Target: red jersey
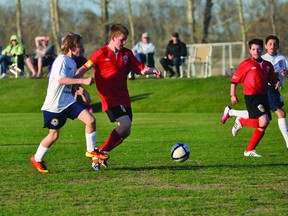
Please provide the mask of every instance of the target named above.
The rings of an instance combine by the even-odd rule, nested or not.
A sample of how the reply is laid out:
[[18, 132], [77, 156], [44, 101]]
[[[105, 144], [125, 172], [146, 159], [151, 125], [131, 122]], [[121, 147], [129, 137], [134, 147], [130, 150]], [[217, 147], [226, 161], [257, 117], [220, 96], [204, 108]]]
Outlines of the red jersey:
[[93, 53], [88, 61], [84, 66], [88, 69], [92, 66], [94, 67], [94, 75], [97, 89], [101, 100], [102, 106], [102, 110], [104, 113], [108, 109], [119, 105], [123, 105], [125, 107], [131, 107], [131, 102], [128, 90], [127, 83], [127, 77], [130, 72], [133, 71], [138, 75], [145, 67], [145, 65], [138, 61], [135, 57], [131, 50], [123, 48], [116, 53], [106, 46], [98, 50]]
[[244, 88], [243, 91], [244, 95], [259, 95], [266, 94], [267, 92], [268, 87], [268, 83], [272, 83], [270, 84], [273, 85], [279, 80], [275, 72], [274, 73], [274, 68], [272, 64], [269, 62], [264, 60], [260, 63], [255, 60], [251, 57], [247, 59], [240, 63], [239, 67], [232, 77], [231, 82], [233, 83], [240, 84], [238, 83], [243, 84]]

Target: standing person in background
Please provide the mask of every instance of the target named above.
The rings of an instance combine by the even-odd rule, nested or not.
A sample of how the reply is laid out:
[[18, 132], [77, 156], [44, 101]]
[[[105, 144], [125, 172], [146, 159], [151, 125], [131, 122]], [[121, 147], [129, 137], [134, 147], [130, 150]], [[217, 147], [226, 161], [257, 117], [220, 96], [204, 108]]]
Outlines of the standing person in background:
[[[156, 50], [156, 46], [150, 41], [150, 37], [148, 32], [146, 32], [142, 34], [142, 36], [141, 41], [136, 44], [132, 49], [132, 51], [136, 57], [138, 61], [142, 62], [144, 64], [149, 67], [155, 67], [154, 55]], [[134, 80], [135, 78], [135, 74], [132, 70], [131, 72], [131, 76], [130, 80]]]
[[31, 78], [41, 78], [42, 74], [42, 71], [43, 67], [47, 66], [51, 66], [55, 58], [54, 50], [54, 46], [49, 44], [50, 38], [47, 36], [37, 36], [36, 38], [35, 36], [36, 53], [35, 57], [29, 57], [26, 59], [26, 63], [28, 67], [31, 72], [32, 73]]
[[166, 71], [170, 73], [170, 76], [168, 77], [172, 77], [175, 75], [175, 71], [173, 70], [171, 66], [175, 66], [176, 67], [177, 77], [180, 77], [180, 65], [183, 63], [181, 57], [186, 57], [187, 55], [187, 49], [186, 44], [182, 42], [179, 38], [179, 34], [176, 32], [175, 31], [172, 35], [172, 39], [169, 42], [166, 48], [166, 53], [164, 57], [160, 59], [160, 62], [164, 69]]
[[1, 74], [0, 79], [8, 77], [7, 74], [7, 65], [12, 65], [10, 64], [16, 63], [17, 59], [16, 56], [24, 55], [25, 50], [23, 45], [19, 39], [17, 35], [13, 35], [10, 37], [10, 41], [9, 45], [4, 48], [1, 53], [0, 58], [1, 70]]
[[[116, 128], [111, 133], [105, 143], [97, 149], [101, 152], [108, 153], [123, 142], [124, 139], [130, 135], [132, 122], [132, 116], [131, 101], [128, 90], [127, 83], [127, 78], [130, 71], [134, 71], [136, 74], [149, 75], [155, 74], [159, 79], [161, 76], [161, 72], [154, 68], [149, 68], [137, 60], [131, 50], [124, 47], [129, 33], [128, 29], [124, 26], [120, 24], [113, 24], [110, 30], [110, 40], [109, 44], [95, 51], [90, 58], [76, 73], [76, 77], [82, 77], [89, 69], [94, 68], [94, 75], [98, 92], [102, 105], [102, 111], [107, 113], [108, 117], [112, 123], [117, 122], [118, 124]], [[98, 159], [93, 161], [92, 166], [99, 170], [100, 164], [106, 167], [108, 166], [107, 160]]]
[[254, 127], [255, 129], [254, 133], [253, 133], [249, 144], [244, 152], [244, 156], [259, 157], [263, 157], [255, 151], [256, 147], [264, 135], [264, 133], [271, 119], [271, 116], [267, 93], [268, 91], [268, 82], [275, 88], [281, 87], [281, 85], [277, 76], [271, 63], [262, 59], [261, 56], [263, 49], [263, 41], [260, 39], [253, 39], [249, 41], [249, 50], [251, 57], [241, 62], [237, 70], [234, 74], [231, 80], [230, 96], [232, 105], [238, 104], [238, 98], [236, 94], [236, 90], [237, 84], [243, 84], [244, 88], [243, 92], [244, 92], [246, 107], [248, 111], [249, 118], [245, 118], [237, 117], [234, 125], [232, 129], [232, 135], [235, 137], [243, 126], [247, 126]]
[[44, 103], [41, 109], [43, 111], [44, 119], [44, 127], [48, 127], [49, 131], [48, 135], [41, 141], [35, 155], [31, 156], [30, 161], [40, 174], [45, 174], [49, 172], [44, 162], [44, 158], [50, 149], [53, 143], [55, 143], [59, 137], [61, 128], [65, 125], [67, 118], [72, 119], [78, 118], [81, 121], [85, 123], [86, 149], [86, 156], [102, 159], [108, 159], [109, 156], [103, 154], [96, 150], [96, 118], [86, 110], [84, 106], [77, 102], [75, 100], [72, 94], [72, 85], [82, 84], [87, 85], [94, 83], [94, 79], [90, 77], [88, 78], [74, 78], [76, 70], [76, 64], [73, 59], [74, 56], [79, 56], [82, 45], [82, 38], [79, 34], [70, 33], [62, 40], [61, 53], [56, 59], [52, 66], [47, 93]]

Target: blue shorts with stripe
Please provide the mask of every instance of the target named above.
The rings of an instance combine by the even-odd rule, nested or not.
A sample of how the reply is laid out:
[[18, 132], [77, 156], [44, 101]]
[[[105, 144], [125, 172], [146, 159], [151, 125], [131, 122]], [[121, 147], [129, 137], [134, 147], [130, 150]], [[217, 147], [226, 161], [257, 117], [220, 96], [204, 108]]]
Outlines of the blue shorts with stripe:
[[276, 90], [275, 87], [270, 85], [268, 85], [268, 98], [269, 104], [271, 111], [275, 111], [274, 112], [279, 108], [282, 108], [284, 105], [283, 99], [282, 98], [277, 88]]
[[77, 102], [76, 102], [67, 107], [66, 109], [59, 113], [55, 113], [46, 111], [43, 111], [44, 121], [44, 128], [55, 129], [59, 129], [64, 126], [68, 118], [73, 120], [79, 116], [79, 115], [85, 108], [83, 105]]

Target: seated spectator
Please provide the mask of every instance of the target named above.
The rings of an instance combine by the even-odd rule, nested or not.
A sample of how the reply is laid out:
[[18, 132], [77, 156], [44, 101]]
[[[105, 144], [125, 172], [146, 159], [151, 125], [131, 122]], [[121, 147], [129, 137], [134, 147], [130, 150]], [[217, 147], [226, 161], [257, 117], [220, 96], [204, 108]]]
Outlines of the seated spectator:
[[[154, 69], [155, 65], [154, 56], [156, 49], [155, 45], [150, 41], [150, 38], [148, 32], [146, 32], [142, 34], [142, 36], [141, 41], [136, 44], [132, 49], [132, 51], [137, 59], [144, 64], [149, 67], [153, 67]], [[135, 74], [132, 70], [131, 75], [131, 80], [135, 79]]]
[[177, 77], [180, 77], [180, 66], [182, 63], [181, 55], [183, 57], [187, 56], [187, 49], [186, 44], [182, 42], [179, 38], [179, 34], [176, 32], [175, 31], [172, 35], [172, 40], [170, 40], [166, 48], [166, 53], [164, 57], [160, 59], [160, 62], [164, 69], [166, 71], [170, 73], [170, 76], [168, 77], [172, 77], [175, 75], [175, 71], [173, 70], [171, 66], [176, 66]]
[[55, 58], [54, 50], [54, 46], [53, 45], [49, 45], [49, 40], [50, 40], [48, 36], [39, 36], [35, 37], [36, 50], [36, 54], [34, 57], [30, 57], [26, 59], [26, 63], [31, 72], [32, 73], [31, 78], [40, 78], [42, 75], [42, 68], [46, 66], [50, 68]]
[[25, 50], [24, 47], [24, 46], [20, 41], [17, 35], [12, 35], [10, 38], [10, 44], [3, 49], [0, 56], [1, 71], [1, 75], [0, 78], [4, 78], [8, 77], [6, 72], [7, 70], [7, 66], [13, 64], [14, 62], [15, 64], [17, 60], [16, 56], [19, 56], [24, 55]]

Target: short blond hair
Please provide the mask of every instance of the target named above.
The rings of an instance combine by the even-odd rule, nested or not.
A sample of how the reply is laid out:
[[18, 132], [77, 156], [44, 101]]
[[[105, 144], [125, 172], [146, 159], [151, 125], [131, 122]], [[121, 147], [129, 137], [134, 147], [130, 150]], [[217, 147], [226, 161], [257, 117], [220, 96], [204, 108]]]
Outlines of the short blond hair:
[[62, 37], [61, 49], [61, 53], [63, 54], [67, 54], [69, 51], [69, 49], [72, 49], [76, 47], [83, 47], [82, 38], [83, 37], [78, 34], [74, 33], [70, 33], [67, 35], [63, 38]]
[[126, 27], [121, 24], [115, 24], [111, 26], [110, 31], [110, 39], [112, 36], [117, 37], [122, 34], [125, 34], [123, 35], [127, 36], [129, 35], [129, 31]]

